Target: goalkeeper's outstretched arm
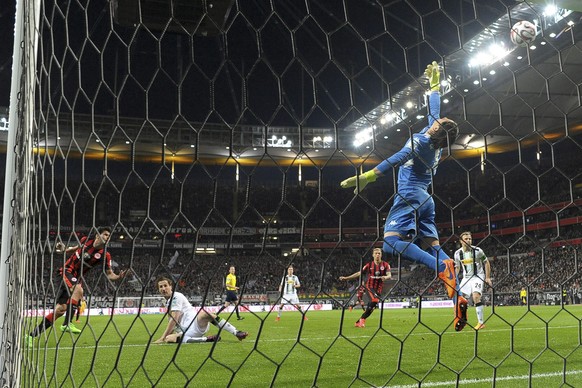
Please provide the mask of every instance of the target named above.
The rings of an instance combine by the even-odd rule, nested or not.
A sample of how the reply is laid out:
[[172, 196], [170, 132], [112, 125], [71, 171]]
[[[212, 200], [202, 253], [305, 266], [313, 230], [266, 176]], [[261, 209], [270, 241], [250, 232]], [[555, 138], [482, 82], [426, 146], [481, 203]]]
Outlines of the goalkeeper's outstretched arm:
[[341, 187], [346, 188], [355, 187], [354, 192], [356, 194], [364, 189], [368, 184], [376, 181], [379, 176], [383, 176], [391, 169], [399, 166], [403, 164], [414, 156], [410, 142], [408, 142], [401, 150], [379, 164], [373, 169], [359, 175], [353, 176], [341, 182]]
[[[341, 182], [341, 187], [346, 188], [355, 187], [354, 193], [357, 194], [365, 188], [370, 183], [375, 182], [378, 177], [386, 174], [389, 170], [405, 163], [413, 157], [414, 139], [410, 139], [402, 149], [398, 152], [378, 165], [373, 169], [362, 174], [351, 177]], [[438, 62], [434, 61], [426, 67], [425, 73], [428, 78], [431, 93], [429, 97], [429, 104], [428, 125], [419, 133], [424, 134], [430, 130], [431, 138], [438, 128], [443, 122], [452, 121], [446, 118], [440, 119], [440, 70]]]

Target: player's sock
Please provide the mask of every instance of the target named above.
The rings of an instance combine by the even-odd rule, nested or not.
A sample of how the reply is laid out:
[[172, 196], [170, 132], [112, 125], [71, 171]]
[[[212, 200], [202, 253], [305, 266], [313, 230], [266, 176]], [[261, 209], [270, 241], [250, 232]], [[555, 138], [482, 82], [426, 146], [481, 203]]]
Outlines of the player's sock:
[[361, 317], [363, 319], [365, 319], [369, 317], [377, 306], [377, 302], [371, 302], [366, 308], [364, 312]]
[[194, 343], [207, 342], [207, 337], [196, 337], [194, 338], [189, 338], [184, 342], [189, 343]]
[[215, 317], [217, 318], [211, 323], [214, 325], [227, 331], [232, 334], [236, 335], [237, 331], [237, 330], [233, 325], [229, 323], [225, 320], [219, 317]]
[[[434, 256], [424, 251], [415, 244], [402, 241], [400, 237], [395, 236], [384, 237], [383, 251], [393, 256], [398, 256], [399, 253], [402, 257], [424, 265], [434, 270], [437, 270], [437, 261]], [[444, 269], [444, 264], [441, 270]]]
[[373, 310], [374, 309], [367, 308], [361, 316], [361, 319], [365, 319], [369, 317], [372, 314]]
[[280, 318], [281, 316], [282, 307], [280, 307], [277, 314], [277, 317]]
[[54, 317], [53, 313], [50, 313], [44, 317], [43, 320], [30, 334], [31, 337], [35, 337], [37, 336], [52, 326], [54, 321]]
[[482, 302], [480, 302], [475, 304], [476, 308], [476, 312], [478, 320], [479, 323], [483, 323], [484, 319], [484, 312], [483, 314], [484, 307]]
[[223, 306], [221, 306], [217, 312], [215, 314], [217, 315], [222, 312], [225, 308], [224, 304]]
[[241, 318], [240, 316], [238, 304], [235, 305], [235, 310], [237, 318], [239, 319]]
[[78, 300], [72, 299], [70, 299], [67, 305], [67, 310], [65, 315], [65, 319], [63, 325], [65, 326], [69, 325], [71, 320], [76, 314], [78, 307]]

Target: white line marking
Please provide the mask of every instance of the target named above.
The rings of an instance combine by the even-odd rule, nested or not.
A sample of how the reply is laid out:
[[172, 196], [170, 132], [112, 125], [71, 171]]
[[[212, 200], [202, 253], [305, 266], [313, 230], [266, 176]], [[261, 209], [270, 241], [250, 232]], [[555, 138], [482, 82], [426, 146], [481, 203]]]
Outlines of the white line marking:
[[[494, 378], [470, 379], [459, 379], [459, 385], [462, 386], [472, 384], [479, 384], [505, 381], [524, 380], [528, 380], [530, 377], [529, 375], [519, 375], [515, 376], [503, 376]], [[422, 387], [454, 386], [456, 386], [456, 381], [449, 381], [427, 382], [422, 382]], [[531, 378], [534, 379], [563, 376], [564, 372], [551, 372], [549, 373], [544, 373], [532, 374]], [[419, 384], [407, 385], [391, 386], [391, 388], [417, 388]], [[565, 371], [566, 375], [577, 375], [582, 374], [582, 370]]]

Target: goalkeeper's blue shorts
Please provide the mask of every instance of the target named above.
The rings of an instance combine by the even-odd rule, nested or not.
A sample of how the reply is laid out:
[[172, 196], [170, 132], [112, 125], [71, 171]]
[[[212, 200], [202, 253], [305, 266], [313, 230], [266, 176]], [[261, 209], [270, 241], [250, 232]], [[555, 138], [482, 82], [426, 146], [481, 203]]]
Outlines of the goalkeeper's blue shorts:
[[396, 232], [402, 236], [412, 234], [418, 238], [432, 237], [438, 239], [438, 233], [435, 221], [435, 207], [434, 202], [430, 194], [425, 190], [418, 188], [405, 188], [399, 190], [395, 196], [394, 203], [386, 219], [384, 229], [384, 233], [389, 232]]

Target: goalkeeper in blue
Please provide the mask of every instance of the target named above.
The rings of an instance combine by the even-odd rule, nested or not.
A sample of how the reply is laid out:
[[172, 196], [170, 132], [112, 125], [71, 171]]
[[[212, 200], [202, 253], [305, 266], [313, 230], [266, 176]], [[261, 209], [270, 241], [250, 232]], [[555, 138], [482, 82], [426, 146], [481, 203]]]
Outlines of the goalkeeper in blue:
[[[379, 164], [375, 168], [364, 173], [347, 179], [341, 182], [341, 188], [355, 187], [354, 194], [360, 192], [367, 184], [375, 182], [377, 178], [398, 167], [397, 191], [393, 205], [386, 219], [384, 230], [383, 250], [390, 255], [397, 256], [422, 264], [436, 271], [440, 279], [444, 282], [448, 297], [453, 299], [455, 310], [454, 327], [456, 331], [461, 331], [467, 323], [467, 301], [459, 291], [457, 277], [453, 260], [441, 249], [435, 219], [435, 208], [434, 201], [428, 189], [432, 182], [432, 177], [436, 172], [443, 149], [453, 144], [458, 134], [457, 124], [452, 120], [440, 117], [440, 71], [437, 62], [432, 62], [425, 71], [430, 85], [428, 125], [419, 133], [413, 135], [401, 150]], [[407, 236], [411, 236], [412, 242], [404, 241]]]

